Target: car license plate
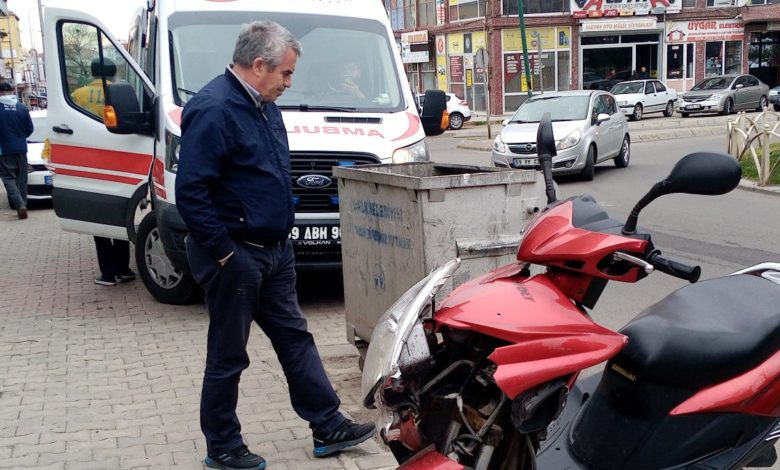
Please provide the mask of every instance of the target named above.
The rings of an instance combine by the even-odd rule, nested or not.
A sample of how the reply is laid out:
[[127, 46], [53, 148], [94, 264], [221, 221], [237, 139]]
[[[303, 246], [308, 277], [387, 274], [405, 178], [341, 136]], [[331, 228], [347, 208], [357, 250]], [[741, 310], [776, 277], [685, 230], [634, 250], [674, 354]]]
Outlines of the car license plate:
[[322, 225], [323, 226], [312, 225], [307, 225], [305, 226], [294, 226], [289, 237], [294, 243], [303, 244], [310, 244], [314, 243], [320, 245], [340, 243], [340, 226]]
[[702, 105], [696, 104], [685, 105], [685, 109], [692, 110], [697, 109], [701, 109], [702, 107]]
[[53, 176], [49, 175], [45, 175], [44, 178], [44, 182], [46, 186], [52, 186], [53, 184]]
[[512, 162], [512, 168], [533, 168], [537, 166], [537, 159], [533, 158], [514, 158]]

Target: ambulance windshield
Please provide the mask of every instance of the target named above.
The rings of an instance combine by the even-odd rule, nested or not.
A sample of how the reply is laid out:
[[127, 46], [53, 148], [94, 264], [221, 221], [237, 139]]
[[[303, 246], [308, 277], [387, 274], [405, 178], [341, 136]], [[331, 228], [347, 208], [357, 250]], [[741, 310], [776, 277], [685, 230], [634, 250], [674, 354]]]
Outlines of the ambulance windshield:
[[178, 105], [184, 105], [192, 95], [217, 75], [224, 73], [226, 65], [230, 63], [237, 36], [243, 25], [256, 19], [273, 20], [287, 28], [301, 42], [303, 53], [297, 63], [291, 86], [275, 103], [284, 109], [305, 111], [327, 110], [373, 112], [397, 112], [406, 108], [394, 57], [395, 45], [389, 42], [385, 28], [381, 22], [364, 19], [285, 13], [229, 12], [210, 15], [181, 12], [170, 16], [170, 38], [173, 69], [174, 98]]

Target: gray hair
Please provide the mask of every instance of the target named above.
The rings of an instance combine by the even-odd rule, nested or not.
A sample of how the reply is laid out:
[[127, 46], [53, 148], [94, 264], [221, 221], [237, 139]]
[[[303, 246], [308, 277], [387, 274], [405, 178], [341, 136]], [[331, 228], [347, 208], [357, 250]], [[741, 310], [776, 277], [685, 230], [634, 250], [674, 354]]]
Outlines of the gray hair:
[[293, 49], [297, 56], [301, 57], [302, 49], [301, 45], [289, 31], [277, 23], [270, 21], [255, 21], [243, 27], [239, 35], [233, 55], [233, 63], [245, 67], [250, 67], [256, 58], [262, 59], [272, 69], [279, 65], [283, 58], [285, 51], [289, 48]]

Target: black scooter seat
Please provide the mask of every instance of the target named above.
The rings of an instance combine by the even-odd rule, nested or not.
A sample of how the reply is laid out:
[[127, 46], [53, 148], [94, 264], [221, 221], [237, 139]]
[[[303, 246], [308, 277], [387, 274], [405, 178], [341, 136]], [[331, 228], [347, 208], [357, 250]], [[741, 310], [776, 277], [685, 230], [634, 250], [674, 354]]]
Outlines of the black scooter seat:
[[738, 275], [712, 279], [684, 287], [646, 309], [620, 331], [630, 339], [627, 345], [612, 361], [642, 380], [675, 386], [696, 388], [717, 383], [737, 376], [760, 364], [780, 349], [780, 285], [755, 275]]

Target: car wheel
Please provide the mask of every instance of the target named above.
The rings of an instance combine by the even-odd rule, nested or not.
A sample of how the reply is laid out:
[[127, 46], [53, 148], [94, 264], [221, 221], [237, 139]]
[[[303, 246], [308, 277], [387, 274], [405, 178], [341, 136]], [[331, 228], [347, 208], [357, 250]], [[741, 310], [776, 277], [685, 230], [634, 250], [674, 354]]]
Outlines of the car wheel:
[[732, 113], [733, 109], [733, 101], [729, 97], [724, 104], [722, 113], [721, 114], [725, 115], [729, 115]]
[[631, 120], [638, 121], [642, 119], [643, 112], [643, 108], [641, 103], [637, 103], [634, 108], [633, 114], [631, 116]]
[[625, 135], [621, 147], [620, 152], [617, 157], [614, 158], [614, 163], [617, 168], [624, 168], [629, 165], [630, 157], [630, 137], [627, 135]]
[[155, 299], [165, 304], [182, 305], [189, 304], [199, 301], [202, 297], [202, 291], [191, 276], [176, 269], [170, 260], [165, 254], [156, 220], [155, 214], [152, 212], [147, 214], [138, 226], [135, 245], [135, 254], [137, 267], [141, 278], [146, 288]]
[[768, 101], [766, 96], [761, 96], [757, 110], [759, 112], [763, 111], [768, 105]]
[[450, 121], [449, 128], [454, 130], [461, 129], [463, 126], [464, 121], [463, 120], [463, 116], [459, 113], [453, 113], [451, 114], [450, 115]]
[[683, 118], [687, 118], [691, 115], [688, 113], [682, 112], [680, 113]]
[[672, 117], [674, 113], [674, 103], [671, 101], [669, 101], [663, 113], [665, 117]]
[[584, 181], [592, 181], [594, 177], [594, 171], [596, 154], [594, 145], [590, 145], [587, 153], [585, 166], [580, 174], [580, 178]]

